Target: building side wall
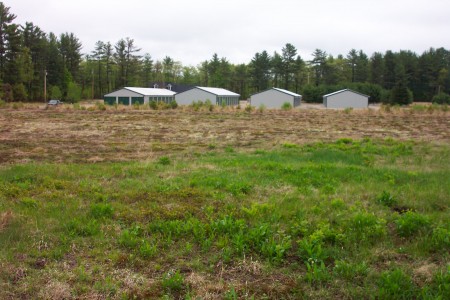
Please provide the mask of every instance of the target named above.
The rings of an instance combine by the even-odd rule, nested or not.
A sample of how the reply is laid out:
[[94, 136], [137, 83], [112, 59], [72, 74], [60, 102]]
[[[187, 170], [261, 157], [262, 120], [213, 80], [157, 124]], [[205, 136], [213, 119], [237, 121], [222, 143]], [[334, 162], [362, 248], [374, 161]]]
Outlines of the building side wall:
[[341, 93], [329, 96], [324, 98], [324, 102], [325, 107], [330, 108], [368, 108], [368, 98], [362, 95], [357, 94], [349, 91], [346, 91]]
[[217, 96], [199, 89], [198, 88], [194, 88], [189, 90], [182, 93], [176, 94], [175, 97], [176, 102], [180, 105], [188, 105], [192, 104], [192, 102], [196, 101], [200, 101], [204, 102], [209, 99], [214, 106], [216, 104]]
[[258, 94], [251, 96], [251, 105], [257, 107], [264, 105], [265, 107], [270, 109], [275, 108], [281, 108], [283, 104], [283, 103], [287, 102], [291, 103], [292, 106], [294, 106], [294, 96], [289, 95], [275, 90], [267, 90], [269, 91], [262, 92]]

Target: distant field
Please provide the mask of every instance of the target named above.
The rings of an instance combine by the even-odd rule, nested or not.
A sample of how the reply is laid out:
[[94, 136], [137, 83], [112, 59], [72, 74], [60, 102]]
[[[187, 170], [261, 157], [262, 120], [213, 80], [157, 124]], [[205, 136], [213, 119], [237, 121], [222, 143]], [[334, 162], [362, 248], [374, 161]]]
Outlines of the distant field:
[[310, 110], [246, 112], [242, 110], [222, 109], [210, 110], [185, 108], [163, 111], [119, 109], [94, 106], [89, 111], [70, 106], [44, 110], [32, 105], [0, 110], [0, 299], [34, 298], [49, 299], [326, 299], [449, 299], [450, 294], [450, 113], [443, 107], [382, 108], [378, 110], [346, 111]]

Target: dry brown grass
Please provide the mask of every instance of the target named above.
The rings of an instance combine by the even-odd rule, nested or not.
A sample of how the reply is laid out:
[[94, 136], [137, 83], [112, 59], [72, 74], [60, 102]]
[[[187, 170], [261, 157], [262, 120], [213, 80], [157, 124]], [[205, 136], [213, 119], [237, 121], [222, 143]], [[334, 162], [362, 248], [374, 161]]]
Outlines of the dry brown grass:
[[5, 211], [0, 214], [0, 232], [4, 230], [12, 221], [13, 219], [13, 215], [12, 211]]
[[149, 110], [135, 110], [123, 107], [116, 108], [110, 107], [105, 111], [94, 111], [70, 109], [59, 107], [45, 110], [39, 105], [25, 105], [20, 109], [0, 109], [0, 164], [39, 161], [97, 162], [108, 161], [146, 160], [163, 155], [182, 154], [212, 150], [209, 146], [214, 145], [214, 150], [218, 151], [228, 146], [244, 151], [262, 148], [269, 149], [286, 142], [300, 144], [318, 141], [329, 141], [345, 137], [358, 139], [366, 137], [375, 138], [383, 138], [390, 137], [402, 140], [410, 139], [448, 143], [450, 139], [450, 112], [416, 112], [406, 109], [396, 108], [388, 112], [380, 110], [354, 110], [347, 113], [337, 110], [297, 109], [289, 111], [271, 110], [260, 112], [247, 113], [242, 110], [217, 108], [213, 112], [205, 111], [194, 111], [188, 107], [172, 110], [157, 111]]

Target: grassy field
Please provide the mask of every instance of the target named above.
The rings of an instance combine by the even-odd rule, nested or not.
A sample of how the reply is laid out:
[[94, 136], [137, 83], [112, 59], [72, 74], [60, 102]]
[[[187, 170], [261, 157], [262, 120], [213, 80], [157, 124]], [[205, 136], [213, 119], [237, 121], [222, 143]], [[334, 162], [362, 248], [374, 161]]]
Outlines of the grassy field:
[[450, 299], [450, 114], [445, 110], [418, 108], [371, 111], [286, 111], [190, 110], [150, 111], [118, 109], [96, 110], [67, 109], [43, 110], [33, 107], [0, 109], [0, 299], [85, 299], [349, 299]]

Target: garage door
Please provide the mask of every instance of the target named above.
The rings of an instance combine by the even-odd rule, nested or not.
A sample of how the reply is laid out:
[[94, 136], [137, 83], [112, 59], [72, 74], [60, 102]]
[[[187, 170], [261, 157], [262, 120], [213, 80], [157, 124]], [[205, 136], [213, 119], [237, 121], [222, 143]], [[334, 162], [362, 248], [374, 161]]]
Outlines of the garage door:
[[131, 103], [128, 101], [130, 101], [129, 97], [119, 97], [118, 100], [119, 104], [128, 105]]
[[112, 105], [116, 104], [116, 97], [104, 97], [104, 103], [110, 105]]
[[142, 97], [132, 97], [132, 104], [144, 104], [144, 98]]

